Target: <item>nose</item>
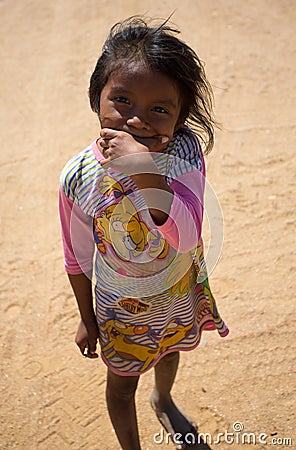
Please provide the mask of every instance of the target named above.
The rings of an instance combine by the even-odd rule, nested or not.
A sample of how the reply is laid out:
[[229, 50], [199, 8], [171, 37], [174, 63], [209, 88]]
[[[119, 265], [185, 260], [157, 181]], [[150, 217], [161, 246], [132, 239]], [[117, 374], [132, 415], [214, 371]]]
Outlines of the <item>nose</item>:
[[144, 129], [149, 130], [150, 128], [150, 126], [148, 122], [144, 116], [144, 114], [140, 114], [139, 113], [135, 114], [131, 117], [127, 119], [127, 125], [138, 129]]

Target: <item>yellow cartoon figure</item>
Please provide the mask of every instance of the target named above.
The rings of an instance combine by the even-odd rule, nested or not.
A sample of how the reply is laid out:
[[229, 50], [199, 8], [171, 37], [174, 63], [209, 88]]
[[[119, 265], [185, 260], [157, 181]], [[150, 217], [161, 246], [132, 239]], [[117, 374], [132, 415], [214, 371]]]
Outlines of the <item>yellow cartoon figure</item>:
[[131, 360], [136, 360], [141, 361], [144, 363], [141, 369], [142, 372], [152, 363], [159, 352], [159, 349], [152, 348], [147, 346], [135, 343], [131, 338], [133, 336], [146, 334], [149, 330], [149, 326], [145, 325], [138, 325], [126, 324], [117, 320], [110, 319], [100, 326], [100, 329], [107, 334], [108, 343], [101, 349], [107, 359], [111, 358], [117, 354], [123, 358]]
[[[167, 254], [168, 250], [168, 245], [157, 230], [150, 231], [141, 219], [134, 205], [128, 197], [132, 190], [125, 192], [121, 184], [110, 177], [106, 175], [100, 183], [99, 187], [102, 194], [112, 195], [117, 202], [109, 206], [102, 212], [100, 216], [94, 219], [95, 230], [97, 235], [101, 236], [101, 240], [111, 244], [121, 259], [128, 260], [132, 257], [136, 257], [142, 254], [144, 250], [148, 249], [148, 257], [164, 258]], [[102, 249], [102, 243], [100, 243]]]
[[123, 196], [123, 195], [127, 195], [132, 192], [131, 190], [128, 192], [124, 192], [122, 187], [121, 184], [112, 178], [110, 176], [106, 175], [99, 184], [99, 188], [101, 193], [104, 194], [108, 194], [106, 195], [111, 196], [113, 192], [115, 198], [119, 198]]
[[161, 353], [165, 352], [168, 348], [180, 342], [186, 337], [187, 337], [194, 325], [194, 322], [190, 323], [189, 325], [185, 326], [175, 320], [172, 320], [168, 325], [161, 340], [160, 347]]
[[178, 253], [172, 262], [169, 267], [168, 274], [166, 281], [168, 288], [170, 288], [170, 293], [172, 294], [176, 293], [181, 296], [189, 291], [193, 285], [194, 279], [196, 272], [193, 263], [192, 255], [189, 252], [185, 253]]

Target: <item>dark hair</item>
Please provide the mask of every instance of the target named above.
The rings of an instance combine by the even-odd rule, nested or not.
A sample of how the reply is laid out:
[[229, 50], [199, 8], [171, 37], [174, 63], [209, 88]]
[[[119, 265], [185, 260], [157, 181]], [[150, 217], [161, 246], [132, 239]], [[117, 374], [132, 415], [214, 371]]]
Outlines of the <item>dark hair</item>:
[[214, 130], [215, 122], [212, 116], [212, 92], [211, 87], [207, 80], [202, 62], [190, 47], [175, 36], [180, 31], [169, 26], [167, 20], [158, 26], [148, 26], [145, 20], [136, 15], [122, 22], [115, 24], [111, 29], [108, 37], [103, 46], [102, 51], [90, 80], [89, 94], [91, 109], [99, 114], [99, 106], [101, 91], [106, 84], [111, 73], [130, 62], [143, 61], [151, 68], [161, 72], [169, 77], [177, 84], [181, 99], [181, 110], [180, 119], [192, 127], [205, 144], [205, 153], [209, 153], [213, 146], [214, 140]]

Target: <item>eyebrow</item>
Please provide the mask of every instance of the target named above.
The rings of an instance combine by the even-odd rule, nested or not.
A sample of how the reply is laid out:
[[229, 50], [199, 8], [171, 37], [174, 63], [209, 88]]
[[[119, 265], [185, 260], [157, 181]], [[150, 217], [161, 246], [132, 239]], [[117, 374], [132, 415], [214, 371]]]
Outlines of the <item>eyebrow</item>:
[[170, 99], [158, 99], [160, 100], [155, 100], [154, 103], [158, 103], [173, 107], [173, 108], [177, 108], [177, 106], [175, 102]]
[[[176, 109], [177, 107], [176, 103], [172, 100], [171, 99], [161, 98], [163, 99], [159, 99], [153, 100], [153, 103], [158, 104], [169, 106]], [[120, 94], [127, 95], [131, 95], [132, 93], [132, 92], [127, 90], [119, 85], [118, 85], [111, 88], [112, 95]]]

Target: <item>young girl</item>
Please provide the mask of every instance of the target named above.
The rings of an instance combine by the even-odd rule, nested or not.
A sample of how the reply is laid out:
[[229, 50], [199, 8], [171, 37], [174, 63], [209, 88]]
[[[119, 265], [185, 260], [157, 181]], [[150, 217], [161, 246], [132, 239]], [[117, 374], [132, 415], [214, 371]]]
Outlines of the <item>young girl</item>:
[[[178, 368], [179, 351], [192, 350], [199, 344], [202, 330], [217, 330], [221, 336], [226, 336], [228, 329], [220, 317], [208, 283], [201, 238], [205, 168], [203, 156], [198, 137], [203, 140], [206, 152], [213, 146], [213, 121], [211, 117], [211, 91], [201, 63], [194, 51], [176, 37], [177, 30], [170, 28], [166, 22], [157, 27], [149, 26], [141, 18], [132, 18], [114, 26], [111, 30], [90, 80], [89, 94], [91, 107], [98, 115], [101, 127], [100, 136], [89, 146], [69, 161], [62, 172], [60, 192], [60, 213], [66, 270], [77, 301], [81, 317], [75, 341], [84, 357], [97, 358], [96, 345], [99, 339], [102, 359], [107, 366], [106, 400], [110, 417], [122, 448], [126, 450], [139, 450], [140, 446], [134, 397], [140, 375], [153, 367], [155, 374], [155, 386], [149, 400], [158, 418], [168, 432], [177, 437], [174, 441], [181, 448], [185, 448], [186, 435], [195, 431], [193, 423], [177, 408], [170, 394]], [[96, 248], [94, 271], [96, 276], [95, 293], [96, 313], [93, 304], [92, 282], [93, 256]], [[195, 129], [195, 133], [188, 126], [188, 122]]]

